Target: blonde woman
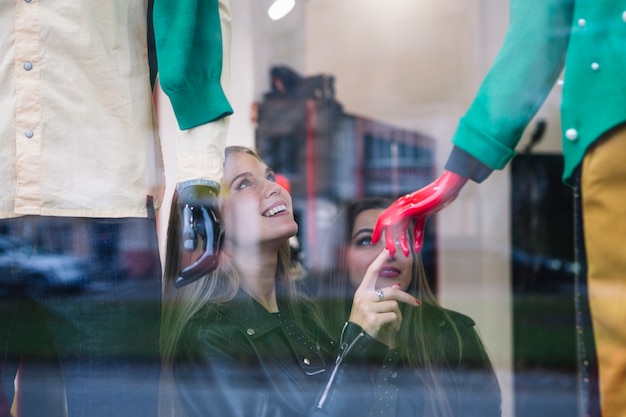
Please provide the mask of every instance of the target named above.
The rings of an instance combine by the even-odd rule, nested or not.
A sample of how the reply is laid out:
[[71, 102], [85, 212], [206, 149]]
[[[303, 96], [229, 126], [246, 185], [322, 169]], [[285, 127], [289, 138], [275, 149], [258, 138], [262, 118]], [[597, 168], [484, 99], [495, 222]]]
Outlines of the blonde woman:
[[229, 147], [226, 152], [220, 209], [225, 234], [218, 269], [199, 280], [178, 288], [174, 284], [181, 265], [181, 256], [175, 254], [166, 260], [164, 323], [162, 346], [164, 365], [161, 412], [163, 416], [259, 416], [362, 415], [367, 411], [366, 400], [373, 394], [367, 380], [368, 367], [362, 364], [379, 362], [388, 348], [377, 339], [386, 327], [395, 325], [395, 312], [399, 303], [408, 303], [410, 308], [418, 308], [415, 299], [403, 291], [389, 289], [388, 297], [395, 302], [390, 311], [371, 312], [368, 308], [378, 299], [373, 290], [365, 292], [371, 301], [362, 303], [364, 309], [355, 314], [354, 322], [344, 331], [340, 343], [334, 342], [340, 335], [328, 335], [319, 324], [312, 303], [297, 293], [290, 273], [289, 238], [297, 232], [290, 194], [276, 183], [274, 173], [253, 150], [243, 147]]

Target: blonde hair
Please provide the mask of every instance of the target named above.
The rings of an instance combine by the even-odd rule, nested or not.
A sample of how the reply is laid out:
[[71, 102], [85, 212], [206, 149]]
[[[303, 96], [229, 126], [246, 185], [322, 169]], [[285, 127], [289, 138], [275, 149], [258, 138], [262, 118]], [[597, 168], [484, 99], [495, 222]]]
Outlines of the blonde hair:
[[[174, 288], [174, 283], [180, 273], [183, 262], [179, 232], [179, 219], [176, 203], [173, 201], [169, 224], [163, 284], [163, 302], [160, 347], [162, 366], [159, 402], [159, 416], [164, 417], [175, 417], [183, 415], [178, 399], [172, 370], [174, 359], [178, 353], [178, 343], [191, 319], [201, 310], [215, 308], [234, 299], [240, 288], [243, 278], [236, 265], [222, 252], [219, 258], [219, 265], [216, 270], [197, 280], [179, 288]], [[289, 303], [294, 303], [302, 297], [297, 291], [290, 273], [292, 269], [289, 242], [286, 238], [277, 253], [276, 283], [282, 287]], [[239, 146], [226, 147], [225, 162], [235, 153], [245, 153], [253, 156], [263, 162], [257, 151], [251, 148]]]

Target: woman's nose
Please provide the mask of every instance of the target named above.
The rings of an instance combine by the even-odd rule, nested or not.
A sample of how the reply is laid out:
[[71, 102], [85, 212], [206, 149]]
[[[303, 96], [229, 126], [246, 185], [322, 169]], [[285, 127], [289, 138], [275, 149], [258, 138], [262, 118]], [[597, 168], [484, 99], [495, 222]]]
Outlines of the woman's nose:
[[282, 188], [278, 183], [271, 181], [266, 181], [264, 192], [265, 196], [267, 197], [271, 196], [275, 194], [279, 194], [281, 192]]

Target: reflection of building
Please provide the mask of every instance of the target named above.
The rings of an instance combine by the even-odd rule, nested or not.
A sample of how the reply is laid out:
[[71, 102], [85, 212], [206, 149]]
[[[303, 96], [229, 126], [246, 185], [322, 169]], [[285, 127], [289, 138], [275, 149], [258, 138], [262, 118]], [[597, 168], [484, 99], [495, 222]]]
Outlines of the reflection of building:
[[[367, 196], [385, 196], [395, 198], [420, 188], [434, 179], [434, 140], [421, 134], [401, 129], [376, 121], [346, 113], [337, 102], [330, 98], [314, 98], [282, 96], [267, 95], [258, 108], [258, 125], [256, 135], [256, 145], [269, 166], [290, 180], [296, 218], [300, 224], [300, 236], [308, 256], [308, 265], [314, 269], [319, 266], [328, 222], [342, 203]], [[434, 223], [429, 221], [424, 252], [424, 258], [431, 280], [435, 278], [434, 261]]]

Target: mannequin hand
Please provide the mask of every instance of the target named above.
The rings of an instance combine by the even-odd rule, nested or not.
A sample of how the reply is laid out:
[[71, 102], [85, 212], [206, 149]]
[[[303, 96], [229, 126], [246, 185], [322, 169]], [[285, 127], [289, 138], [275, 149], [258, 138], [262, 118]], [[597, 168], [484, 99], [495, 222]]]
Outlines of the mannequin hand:
[[379, 289], [382, 293], [382, 298], [377, 294], [375, 285], [381, 269], [390, 257], [388, 251], [384, 250], [377, 257], [368, 268], [359, 287], [355, 292], [352, 309], [349, 320], [357, 324], [368, 334], [391, 348], [396, 347], [396, 336], [402, 322], [402, 317], [399, 307], [400, 302], [416, 307], [420, 305], [419, 300], [401, 290], [399, 284]]
[[408, 227], [414, 219], [414, 249], [416, 253], [422, 248], [426, 221], [429, 216], [442, 209], [454, 200], [468, 179], [449, 171], [444, 171], [442, 175], [432, 183], [417, 191], [399, 198], [379, 216], [372, 238], [373, 243], [377, 243], [385, 232], [386, 248], [393, 257], [396, 249], [396, 244], [398, 242], [402, 251], [407, 257], [410, 252], [408, 237]]

